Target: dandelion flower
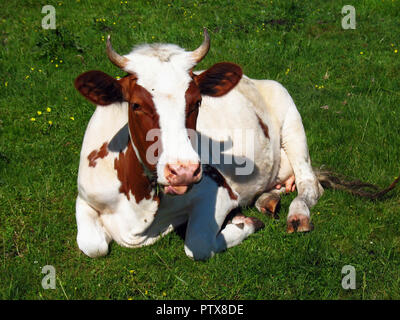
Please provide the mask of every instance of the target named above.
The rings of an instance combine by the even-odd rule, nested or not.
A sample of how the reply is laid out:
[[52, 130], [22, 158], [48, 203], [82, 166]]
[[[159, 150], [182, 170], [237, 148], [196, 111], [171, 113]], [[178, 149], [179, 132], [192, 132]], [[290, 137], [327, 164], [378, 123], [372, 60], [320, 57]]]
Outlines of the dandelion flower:
[[43, 113], [41, 111], [37, 111], [37, 114], [40, 115]]
[[31, 121], [33, 122], [37, 120], [33, 117], [29, 119], [31, 120], [29, 121]]
[[72, 116], [69, 118], [72, 120], [74, 120], [74, 117]]
[[49, 125], [52, 125], [53, 123], [50, 119], [48, 122]]
[[49, 107], [48, 106], [46, 110], [48, 113], [51, 112], [52, 109]]
[[398, 50], [396, 49], [395, 48], [394, 53], [398, 53]]
[[360, 51], [360, 55], [363, 55], [365, 53], [361, 52]]

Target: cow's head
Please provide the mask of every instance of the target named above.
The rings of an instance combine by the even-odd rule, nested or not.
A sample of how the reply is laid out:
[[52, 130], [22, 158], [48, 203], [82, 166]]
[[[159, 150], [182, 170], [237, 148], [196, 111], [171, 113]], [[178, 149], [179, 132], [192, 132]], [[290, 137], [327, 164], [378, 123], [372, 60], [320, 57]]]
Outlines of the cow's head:
[[[96, 105], [106, 106], [116, 102], [127, 102], [129, 106], [128, 111], [130, 139], [138, 158], [147, 171], [156, 175], [158, 184], [163, 186], [164, 192], [170, 194], [184, 194], [192, 184], [200, 181], [202, 175], [199, 156], [193, 147], [188, 135], [188, 129], [195, 130], [197, 118], [201, 104], [202, 96], [218, 97], [227, 93], [238, 83], [242, 76], [242, 70], [238, 65], [225, 62], [216, 64], [207, 70], [198, 75], [193, 74], [192, 70], [196, 64], [204, 58], [210, 48], [210, 40], [206, 29], [204, 29], [204, 41], [198, 49], [188, 52], [177, 46], [169, 44], [160, 44], [144, 45], [137, 47], [129, 54], [122, 56], [115, 52], [111, 45], [109, 36], [107, 40], [107, 53], [111, 62], [129, 74], [119, 81], [100, 71], [89, 71], [79, 76], [75, 81], [75, 86], [80, 93]], [[153, 153], [157, 158], [155, 162], [148, 159], [149, 149], [154, 144], [154, 140], [148, 138], [150, 132], [159, 129], [158, 142], [159, 148]]]

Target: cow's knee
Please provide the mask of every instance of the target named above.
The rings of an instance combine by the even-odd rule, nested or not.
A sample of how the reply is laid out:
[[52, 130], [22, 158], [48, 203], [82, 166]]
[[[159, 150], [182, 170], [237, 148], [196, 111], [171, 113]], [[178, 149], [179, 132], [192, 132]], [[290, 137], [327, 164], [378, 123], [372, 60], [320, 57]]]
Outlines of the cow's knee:
[[102, 237], [99, 235], [93, 235], [90, 237], [85, 236], [78, 233], [77, 240], [78, 246], [81, 251], [86, 255], [92, 258], [95, 258], [107, 255], [108, 251], [108, 244], [106, 240]]

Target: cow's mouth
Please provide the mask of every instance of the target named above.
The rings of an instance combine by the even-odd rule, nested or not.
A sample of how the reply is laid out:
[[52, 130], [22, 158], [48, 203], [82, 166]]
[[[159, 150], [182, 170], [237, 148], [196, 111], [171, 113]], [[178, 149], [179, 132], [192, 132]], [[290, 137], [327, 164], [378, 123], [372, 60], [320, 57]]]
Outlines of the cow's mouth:
[[188, 191], [189, 187], [190, 186], [178, 186], [166, 185], [168, 186], [164, 186], [164, 192], [165, 194], [176, 195], [182, 195], [186, 193]]

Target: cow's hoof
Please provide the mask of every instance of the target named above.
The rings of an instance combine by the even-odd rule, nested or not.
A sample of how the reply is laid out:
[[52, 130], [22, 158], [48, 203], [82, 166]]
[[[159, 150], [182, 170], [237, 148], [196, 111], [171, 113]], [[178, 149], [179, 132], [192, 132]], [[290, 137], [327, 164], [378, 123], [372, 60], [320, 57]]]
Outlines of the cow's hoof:
[[265, 225], [262, 221], [257, 218], [253, 217], [247, 217], [243, 215], [239, 214], [241, 215], [236, 215], [232, 220], [231, 222], [237, 226], [242, 229], [246, 226], [251, 228], [252, 230], [253, 228], [253, 232], [257, 232], [258, 230], [262, 229], [266, 226]]
[[263, 213], [269, 215], [274, 218], [278, 218], [278, 214], [277, 213], [279, 209], [280, 205], [280, 196], [274, 193], [267, 193], [265, 194], [264, 194], [257, 200], [255, 205], [258, 210]]
[[308, 232], [313, 230], [313, 226], [311, 222], [310, 221], [309, 217], [301, 214], [294, 214], [289, 217], [289, 218], [287, 222], [287, 233], [300, 232]]

